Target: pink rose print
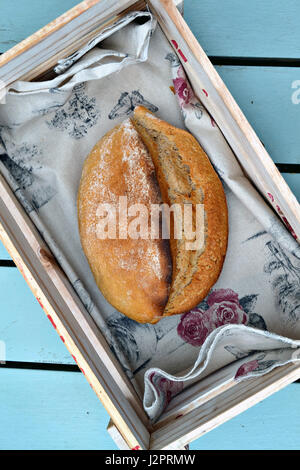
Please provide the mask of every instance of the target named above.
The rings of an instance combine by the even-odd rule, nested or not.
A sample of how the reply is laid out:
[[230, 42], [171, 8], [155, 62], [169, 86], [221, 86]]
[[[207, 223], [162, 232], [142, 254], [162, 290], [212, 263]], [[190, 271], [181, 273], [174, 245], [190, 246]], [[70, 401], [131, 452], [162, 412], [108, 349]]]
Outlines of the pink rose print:
[[177, 327], [177, 333], [182, 339], [193, 346], [201, 346], [209, 334], [215, 329], [223, 325], [230, 324], [247, 324], [248, 320], [248, 315], [243, 309], [239, 302], [238, 294], [230, 289], [218, 289], [211, 293], [206, 300], [209, 307], [208, 309], [204, 311], [199, 308], [194, 309], [184, 314], [181, 318], [180, 322]]
[[188, 84], [185, 79], [181, 78], [177, 78], [173, 80], [175, 91], [178, 96], [180, 100], [181, 105], [189, 103], [193, 96], [191, 89], [190, 89]]
[[185, 341], [190, 344], [194, 346], [201, 346], [204, 342], [206, 338], [211, 331], [211, 326], [209, 320], [201, 310], [195, 309], [188, 312], [182, 316], [180, 322], [177, 327], [177, 332], [180, 337]]
[[219, 303], [223, 301], [228, 301], [237, 303], [239, 306], [239, 299], [238, 294], [231, 289], [219, 289], [212, 291], [206, 299], [209, 306], [211, 306], [216, 303]]
[[167, 404], [171, 401], [171, 398], [179, 393], [183, 390], [183, 382], [177, 381], [172, 381], [166, 378], [161, 376], [154, 373], [152, 373], [150, 377], [151, 382], [152, 382], [156, 389], [159, 395], [162, 392], [166, 399]]
[[259, 367], [259, 364], [257, 360], [252, 360], [241, 365], [237, 371], [235, 375], [235, 379], [239, 378], [239, 377], [247, 375], [247, 374], [256, 369]]
[[183, 69], [181, 65], [177, 71], [177, 76], [173, 81], [175, 91], [178, 97], [180, 102], [180, 106], [187, 104], [191, 103], [190, 102], [194, 97], [194, 95], [192, 89], [189, 84], [187, 80]]
[[228, 324], [246, 324], [248, 319], [247, 315], [237, 303], [228, 301], [223, 301], [223, 302], [215, 304], [204, 313], [209, 317], [210, 321], [214, 326], [216, 328], [223, 325]]

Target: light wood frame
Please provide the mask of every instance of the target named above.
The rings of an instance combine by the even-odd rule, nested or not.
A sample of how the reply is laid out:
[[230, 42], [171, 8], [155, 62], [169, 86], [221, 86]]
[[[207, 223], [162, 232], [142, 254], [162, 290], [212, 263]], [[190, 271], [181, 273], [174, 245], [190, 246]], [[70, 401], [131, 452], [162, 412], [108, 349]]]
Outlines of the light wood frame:
[[[174, 398], [166, 411], [154, 426], [150, 425], [139, 398], [108, 346], [105, 340], [81, 303], [65, 275], [58, 266], [45, 243], [4, 179], [0, 175], [0, 238], [50, 320], [111, 417], [109, 432], [121, 447], [132, 449], [180, 449], [193, 440], [300, 377], [300, 366], [295, 364], [279, 367], [264, 376], [237, 383], [232, 380], [224, 380], [227, 372], [225, 368], [195, 384]], [[179, 54], [186, 72], [195, 90], [219, 126], [249, 177], [265, 197], [270, 192], [273, 196], [273, 206], [280, 216], [284, 215], [300, 238], [300, 216], [299, 205], [248, 122], [171, 0], [148, 0], [148, 6], [156, 16], [162, 29]], [[145, 2], [132, 0], [86, 0], [4, 54], [0, 58], [0, 79], [8, 86], [18, 79], [30, 80], [42, 77], [61, 58], [72, 53], [106, 26], [130, 10], [144, 8]]]

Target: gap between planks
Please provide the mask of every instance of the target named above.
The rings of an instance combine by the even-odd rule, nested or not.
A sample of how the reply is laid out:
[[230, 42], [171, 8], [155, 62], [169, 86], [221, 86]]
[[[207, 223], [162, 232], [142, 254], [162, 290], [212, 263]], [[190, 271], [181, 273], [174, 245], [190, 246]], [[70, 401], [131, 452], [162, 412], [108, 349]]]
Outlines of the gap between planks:
[[262, 67], [260, 66], [269, 67], [289, 67], [294, 68], [300, 67], [300, 58], [278, 58], [256, 57], [248, 57], [212, 56], [208, 56], [213, 65], [217, 65], [222, 66], [222, 65], [235, 66], [239, 66]]
[[7, 361], [1, 362], [0, 360], [0, 369], [4, 368], [7, 369], [13, 369], [36, 370], [58, 371], [65, 372], [82, 372], [76, 364], [49, 363], [43, 362], [33, 362], [11, 361]]
[[[257, 57], [245, 57], [223, 56], [215, 56], [209, 55], [208, 57], [212, 64], [220, 66], [224, 65], [233, 66], [262, 67], [260, 66], [269, 67], [283, 67], [300, 68], [300, 58], [279, 58]], [[4, 52], [0, 52], [0, 56], [5, 53]], [[95, 34], [95, 31], [92, 31], [93, 35]]]

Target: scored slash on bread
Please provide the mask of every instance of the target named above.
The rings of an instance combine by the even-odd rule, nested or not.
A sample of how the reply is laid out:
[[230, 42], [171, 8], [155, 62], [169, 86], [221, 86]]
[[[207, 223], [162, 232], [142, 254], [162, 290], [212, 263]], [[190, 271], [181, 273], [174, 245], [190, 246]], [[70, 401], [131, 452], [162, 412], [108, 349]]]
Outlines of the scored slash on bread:
[[[228, 226], [226, 200], [222, 184], [205, 153], [192, 135], [159, 119], [142, 106], [137, 106], [132, 119], [128, 119], [105, 135], [95, 146], [85, 161], [78, 193], [78, 217], [81, 242], [96, 282], [106, 299], [120, 312], [141, 323], [155, 323], [164, 317], [185, 312], [196, 306], [207, 294], [218, 278], [221, 271], [227, 248]], [[101, 203], [111, 204], [116, 209], [119, 196], [126, 196], [129, 204], [144, 204], [151, 211], [151, 205], [165, 203], [169, 206], [176, 204], [182, 208], [186, 203], [192, 207], [193, 227], [195, 222], [197, 204], [202, 204], [204, 208], [203, 228], [204, 242], [200, 249], [186, 250], [187, 238], [184, 229], [182, 239], [175, 238], [176, 214], [171, 213], [170, 226], [170, 239], [119, 239], [100, 239], [97, 235], [97, 209]], [[150, 230], [151, 221], [149, 216], [148, 225]]]
[[166, 122], [157, 118], [144, 107], [140, 106], [135, 108], [133, 122], [144, 143], [150, 152], [156, 170], [156, 174], [162, 195], [163, 201], [170, 205], [178, 204], [183, 208], [184, 204], [204, 204], [204, 246], [198, 250], [187, 250], [184, 232], [182, 239], [174, 239], [174, 221], [172, 225], [170, 244], [173, 268], [172, 279], [168, 301], [164, 311], [164, 316], [186, 312], [196, 306], [208, 293], [217, 280], [222, 268], [227, 248], [228, 228], [228, 217], [226, 200], [222, 184], [205, 153], [197, 141], [190, 133], [174, 127]]
[[129, 237], [123, 239], [117, 238], [98, 239], [97, 226], [99, 218], [99, 204], [108, 204], [117, 211], [120, 197], [127, 197], [128, 207], [134, 204], [144, 204], [149, 210], [151, 204], [160, 204], [162, 201], [153, 163], [148, 151], [130, 119], [128, 119], [107, 133], [95, 146], [85, 161], [81, 178], [78, 195], [78, 218], [81, 243], [97, 284], [106, 299], [120, 312], [141, 323], [149, 323], [162, 315], [167, 301], [172, 272], [170, 252], [168, 240], [156, 239], [133, 239]]

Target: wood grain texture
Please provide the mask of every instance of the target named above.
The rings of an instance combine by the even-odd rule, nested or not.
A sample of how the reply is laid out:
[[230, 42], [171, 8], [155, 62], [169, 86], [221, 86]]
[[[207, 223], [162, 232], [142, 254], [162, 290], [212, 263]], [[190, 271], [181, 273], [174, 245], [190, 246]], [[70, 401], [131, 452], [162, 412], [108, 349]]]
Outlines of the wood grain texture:
[[75, 364], [75, 362], [60, 339], [28, 287], [20, 272], [15, 268], [0, 268], [0, 310], [1, 314], [0, 331], [0, 340], [5, 342], [6, 348], [6, 361], [37, 362], [41, 362], [67, 364]]
[[299, 26], [300, 4], [298, 0], [287, 0], [283, 2], [279, 0], [250, 0], [246, 1], [234, 0], [185, 0], [185, 19], [208, 55], [251, 57], [294, 57], [299, 58], [300, 52], [300, 33]]
[[116, 449], [116, 445], [105, 430], [109, 417], [103, 407], [99, 405], [98, 399], [84, 378], [82, 374], [71, 372], [62, 372], [8, 369], [0, 369], [0, 420], [1, 424], [0, 445], [0, 450], [22, 449], [27, 450], [48, 449], [52, 450], [61, 449]]

